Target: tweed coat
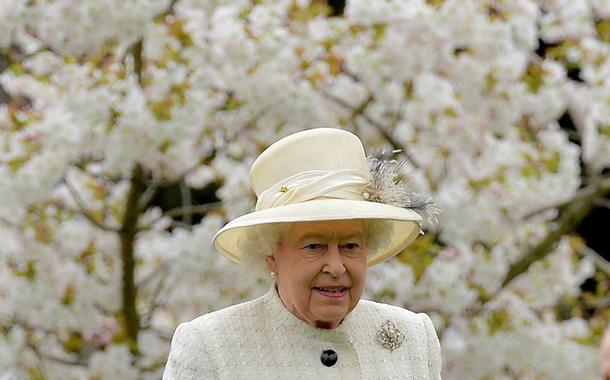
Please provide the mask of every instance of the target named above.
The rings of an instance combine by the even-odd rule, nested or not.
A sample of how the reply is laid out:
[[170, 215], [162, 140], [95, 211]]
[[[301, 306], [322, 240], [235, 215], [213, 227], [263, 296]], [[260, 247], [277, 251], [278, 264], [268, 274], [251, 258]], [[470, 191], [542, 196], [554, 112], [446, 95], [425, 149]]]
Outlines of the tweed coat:
[[[162, 380], [221, 379], [255, 379], [259, 380], [274, 379], [350, 379], [399, 379], [440, 380], [440, 345], [430, 318], [425, 314], [417, 314], [399, 307], [364, 300], [360, 300], [358, 304], [336, 329], [324, 329], [313, 327], [291, 314], [283, 305], [274, 286], [270, 291], [260, 298], [201, 316], [192, 321], [179, 325], [173, 336], [169, 357]], [[376, 337], [385, 320], [391, 321], [404, 334], [404, 340], [398, 348], [391, 350], [383, 346]], [[333, 350], [336, 354], [336, 363], [330, 367], [322, 364], [321, 355], [324, 350]]]

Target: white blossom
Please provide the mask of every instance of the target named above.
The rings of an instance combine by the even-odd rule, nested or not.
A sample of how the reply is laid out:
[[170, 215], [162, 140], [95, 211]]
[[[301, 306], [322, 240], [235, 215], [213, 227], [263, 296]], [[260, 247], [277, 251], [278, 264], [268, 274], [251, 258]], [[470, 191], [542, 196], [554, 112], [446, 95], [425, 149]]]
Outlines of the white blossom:
[[[592, 261], [580, 257], [577, 238], [562, 236], [549, 254], [505, 287], [503, 282], [512, 265], [545, 239], [565, 205], [580, 197], [583, 176], [603, 176], [610, 164], [610, 48], [596, 28], [610, 16], [607, 0], [407, 1], [348, 1], [341, 17], [327, 17], [321, 2], [272, 0], [37, 1], [0, 1], [0, 85], [10, 98], [0, 111], [0, 379], [23, 379], [39, 374], [49, 379], [159, 379], [176, 324], [264, 293], [270, 286], [215, 251], [210, 241], [218, 229], [229, 220], [253, 210], [255, 198], [249, 179], [249, 167], [262, 150], [282, 136], [321, 125], [356, 131], [370, 153], [403, 147], [397, 158], [411, 157], [403, 173], [416, 188], [431, 194], [442, 211], [438, 226], [423, 225], [429, 232], [397, 257], [367, 270], [367, 297], [431, 314], [441, 340], [445, 379], [594, 379], [598, 373], [594, 322], [575, 316], [559, 316], [553, 309], [567, 297], [579, 297], [581, 284], [596, 273]], [[177, 183], [192, 188], [217, 188], [218, 205], [212, 205], [193, 226], [140, 198], [134, 243], [136, 304], [142, 327], [131, 351], [121, 319], [123, 227], [133, 168], [142, 167], [147, 191]], [[575, 122], [577, 136], [569, 135], [557, 122], [566, 114]]]

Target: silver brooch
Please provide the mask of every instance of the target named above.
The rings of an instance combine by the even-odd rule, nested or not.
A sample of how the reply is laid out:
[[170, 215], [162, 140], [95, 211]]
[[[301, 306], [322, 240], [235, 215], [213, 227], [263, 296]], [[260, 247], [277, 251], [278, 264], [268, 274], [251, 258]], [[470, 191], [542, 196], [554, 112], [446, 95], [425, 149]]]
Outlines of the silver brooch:
[[396, 349], [401, 345], [405, 338], [402, 332], [396, 327], [394, 323], [389, 320], [385, 320], [382, 325], [380, 330], [378, 331], [377, 336], [378, 341], [382, 344], [382, 346], [392, 351]]

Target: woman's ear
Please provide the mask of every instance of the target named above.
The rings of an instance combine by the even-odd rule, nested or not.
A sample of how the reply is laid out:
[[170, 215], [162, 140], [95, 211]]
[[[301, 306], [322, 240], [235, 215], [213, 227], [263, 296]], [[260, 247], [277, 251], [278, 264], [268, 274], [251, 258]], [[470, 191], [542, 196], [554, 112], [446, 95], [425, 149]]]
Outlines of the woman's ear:
[[277, 274], [277, 265], [275, 257], [272, 255], [268, 255], [270, 256], [266, 256], [266, 261], [268, 268], [270, 272], [276, 272]]

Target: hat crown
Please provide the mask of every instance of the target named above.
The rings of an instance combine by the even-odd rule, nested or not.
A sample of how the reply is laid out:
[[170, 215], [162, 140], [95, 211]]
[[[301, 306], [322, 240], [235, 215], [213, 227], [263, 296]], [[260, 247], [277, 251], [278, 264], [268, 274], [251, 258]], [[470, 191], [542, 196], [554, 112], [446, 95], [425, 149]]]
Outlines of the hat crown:
[[252, 186], [257, 196], [278, 182], [291, 176], [308, 171], [334, 171], [348, 169], [360, 171], [365, 178], [369, 178], [369, 170], [365, 152], [360, 139], [355, 135], [345, 130], [330, 128], [316, 128], [292, 134], [272, 144], [255, 160], [250, 171], [250, 175]]

